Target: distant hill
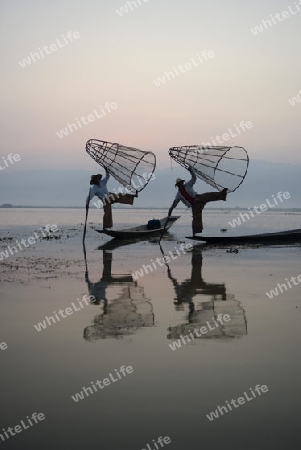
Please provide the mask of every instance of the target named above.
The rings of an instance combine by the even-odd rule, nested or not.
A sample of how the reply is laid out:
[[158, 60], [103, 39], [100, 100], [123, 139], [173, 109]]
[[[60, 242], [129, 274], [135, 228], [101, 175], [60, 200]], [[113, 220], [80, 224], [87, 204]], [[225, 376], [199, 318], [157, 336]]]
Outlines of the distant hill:
[[[89, 187], [89, 183], [91, 172], [86, 170], [62, 171], [3, 171], [0, 178], [0, 204], [9, 203], [15, 205], [50, 206], [84, 206]], [[224, 207], [251, 207], [260, 205], [280, 191], [290, 193], [291, 198], [280, 205], [284, 208], [301, 208], [300, 196], [301, 188], [301, 164], [296, 165], [281, 163], [274, 163], [258, 160], [251, 160], [248, 174], [244, 182], [237, 191], [229, 195], [227, 203], [221, 202], [213, 203], [209, 206]], [[140, 195], [135, 201], [135, 206], [142, 207], [169, 207], [176, 193], [174, 186], [175, 179], [180, 176], [187, 180], [189, 176], [187, 171], [179, 167], [171, 169], [155, 170], [156, 177]], [[213, 188], [198, 180], [194, 188], [200, 193], [208, 191]], [[110, 180], [108, 189], [118, 188], [118, 183]]]

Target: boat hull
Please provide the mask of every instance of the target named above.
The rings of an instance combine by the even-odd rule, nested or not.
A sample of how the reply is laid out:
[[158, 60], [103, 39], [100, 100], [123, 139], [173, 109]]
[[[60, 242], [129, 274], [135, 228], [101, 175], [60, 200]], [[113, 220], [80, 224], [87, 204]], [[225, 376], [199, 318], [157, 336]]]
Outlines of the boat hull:
[[171, 216], [167, 224], [166, 228], [164, 228], [165, 222], [166, 224], [167, 217], [160, 219], [161, 227], [153, 230], [149, 230], [146, 225], [142, 225], [137, 227], [121, 230], [113, 230], [109, 229], [101, 230], [96, 230], [97, 232], [119, 239], [133, 239], [161, 235], [161, 232], [166, 233], [174, 223], [180, 216]]
[[301, 229], [294, 230], [289, 230], [281, 232], [273, 233], [268, 233], [251, 235], [239, 236], [213, 236], [209, 237], [205, 236], [187, 236], [186, 238], [198, 241], [202, 241], [208, 244], [216, 245], [225, 244], [235, 244], [239, 245], [248, 244], [276, 244], [294, 243], [301, 242]]

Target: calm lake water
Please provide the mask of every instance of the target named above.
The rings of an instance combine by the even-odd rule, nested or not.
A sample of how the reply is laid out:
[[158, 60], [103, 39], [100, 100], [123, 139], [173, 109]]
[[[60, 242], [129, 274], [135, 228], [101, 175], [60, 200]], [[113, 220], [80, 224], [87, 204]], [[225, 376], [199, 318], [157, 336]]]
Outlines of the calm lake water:
[[[179, 247], [191, 242], [184, 238], [192, 233], [190, 212], [179, 210], [180, 219], [173, 225], [170, 235], [162, 241], [162, 249], [171, 259], [166, 265], [156, 239], [112, 247], [108, 238], [95, 232], [101, 221], [102, 211], [90, 210], [86, 242], [86, 260], [81, 243], [85, 211], [61, 209], [0, 209], [0, 238], [13, 237], [0, 242], [2, 251], [17, 239], [27, 238], [46, 224], [58, 224], [60, 239], [38, 242], [1, 262], [0, 343], [5, 342], [8, 348], [0, 351], [0, 391], [1, 395], [0, 442], [6, 449], [96, 449], [155, 450], [159, 448], [196, 450], [207, 446], [213, 449], [299, 449], [301, 443], [299, 425], [300, 392], [301, 284], [288, 281], [301, 275], [301, 245], [242, 248], [208, 248], [197, 245], [184, 254]], [[204, 213], [205, 235], [219, 235], [221, 228], [227, 228], [228, 235], [300, 228], [301, 214], [270, 212], [249, 220], [234, 229], [229, 223], [240, 211], [208, 211]], [[165, 210], [115, 210], [114, 217], [116, 228], [144, 223], [148, 220], [165, 216]], [[27, 421], [35, 412], [45, 414], [45, 419], [12, 436], [8, 429]], [[244, 403], [221, 414], [219, 408], [240, 397], [246, 398]], [[267, 294], [279, 284], [287, 284], [271, 299]], [[53, 321], [48, 318], [68, 309], [70, 314]], [[254, 390], [257, 385], [266, 385], [268, 390], [260, 395]], [[170, 438], [170, 444], [155, 444], [160, 436]], [[131, 373], [122, 374], [121, 366], [134, 368]], [[207, 416], [217, 410], [220, 416], [210, 421]], [[38, 331], [34, 326], [44, 321], [46, 327]], [[101, 388], [95, 383], [107, 378], [106, 385]], [[220, 325], [219, 319], [226, 316], [231, 318]], [[92, 302], [85, 300], [89, 295], [95, 296]], [[144, 273], [135, 280], [135, 272]], [[154, 268], [146, 273], [147, 264]]]

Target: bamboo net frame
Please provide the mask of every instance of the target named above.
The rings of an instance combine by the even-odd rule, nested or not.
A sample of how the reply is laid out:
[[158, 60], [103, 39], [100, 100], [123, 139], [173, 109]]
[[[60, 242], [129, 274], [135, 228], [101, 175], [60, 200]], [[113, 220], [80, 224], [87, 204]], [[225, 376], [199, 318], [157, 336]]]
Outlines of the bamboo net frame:
[[170, 157], [183, 167], [187, 169], [193, 168], [196, 174], [196, 176], [220, 191], [226, 187], [229, 192], [233, 192], [239, 187], [246, 177], [249, 163], [249, 158], [246, 150], [242, 147], [211, 146], [211, 147], [196, 145], [189, 146], [173, 147], [169, 149], [169, 153]]
[[128, 147], [117, 143], [113, 143], [101, 140], [92, 139], [86, 142], [86, 151], [97, 163], [107, 170], [113, 177], [130, 191], [130, 192], [135, 193], [142, 191], [151, 179], [156, 166], [156, 158], [153, 152], [140, 150], [132, 147]]

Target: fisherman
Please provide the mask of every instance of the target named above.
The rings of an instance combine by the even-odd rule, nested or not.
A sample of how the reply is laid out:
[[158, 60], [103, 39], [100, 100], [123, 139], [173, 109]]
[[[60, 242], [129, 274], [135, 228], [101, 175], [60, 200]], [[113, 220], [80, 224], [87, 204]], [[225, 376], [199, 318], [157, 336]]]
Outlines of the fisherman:
[[201, 233], [203, 229], [202, 214], [203, 209], [208, 202], [221, 200], [226, 201], [227, 192], [226, 188], [219, 192], [210, 192], [202, 194], [198, 194], [194, 191], [193, 186], [196, 181], [196, 176], [194, 170], [191, 168], [188, 169], [192, 176], [190, 181], [186, 182], [180, 178], [176, 179], [175, 187], [177, 187], [178, 191], [174, 201], [171, 206], [168, 212], [168, 219], [171, 215], [173, 210], [181, 200], [187, 207], [192, 209], [192, 217], [193, 215], [192, 225], [193, 237], [197, 233]]
[[92, 175], [90, 182], [91, 187], [88, 196], [86, 200], [86, 210], [88, 211], [90, 201], [95, 195], [102, 201], [104, 210], [103, 223], [103, 229], [112, 228], [113, 224], [112, 215], [112, 203], [117, 203], [133, 205], [134, 199], [137, 195], [133, 195], [125, 193], [110, 193], [107, 187], [107, 183], [110, 177], [108, 170], [106, 170], [106, 176], [103, 178], [102, 174]]

